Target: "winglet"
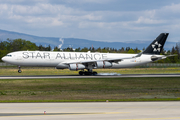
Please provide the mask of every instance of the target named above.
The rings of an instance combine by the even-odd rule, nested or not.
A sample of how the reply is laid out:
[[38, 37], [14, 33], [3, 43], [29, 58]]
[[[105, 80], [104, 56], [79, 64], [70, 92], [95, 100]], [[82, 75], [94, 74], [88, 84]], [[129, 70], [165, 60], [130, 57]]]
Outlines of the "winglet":
[[167, 38], [169, 34], [170, 33], [161, 33], [147, 48], [146, 50], [141, 53], [144, 54], [154, 54], [159, 55], [161, 52], [165, 43]]

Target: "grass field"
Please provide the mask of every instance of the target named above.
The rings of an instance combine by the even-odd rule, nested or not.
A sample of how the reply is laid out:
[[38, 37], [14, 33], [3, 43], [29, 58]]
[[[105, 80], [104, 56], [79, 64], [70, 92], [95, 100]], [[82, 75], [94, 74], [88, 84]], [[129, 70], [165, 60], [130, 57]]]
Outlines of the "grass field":
[[[22, 68], [22, 73], [18, 73], [18, 68], [16, 67], [11, 68], [5, 67], [0, 69], [0, 76], [6, 76], [12, 75], [10, 76], [17, 75], [77, 75], [78, 73], [78, 71], [71, 71], [67, 69], [61, 70], [56, 69], [52, 68], [34, 68], [36, 69], [30, 68]], [[97, 71], [99, 73], [110, 73], [127, 74], [167, 74], [180, 73], [180, 67], [176, 67], [172, 68], [171, 67], [167, 68], [135, 68], [119, 69], [98, 69], [94, 71]]]
[[0, 102], [51, 102], [74, 101], [107, 101], [105, 100], [114, 101], [140, 101], [163, 100], [180, 100], [180, 78], [97, 78], [95, 79], [89, 78], [85, 79], [44, 79], [22, 80], [0, 80]]
[[[0, 80], [0, 102], [52, 102], [75, 101], [107, 101], [105, 100], [114, 101], [141, 101], [174, 100], [180, 100], [180, 78], [94, 78], [90, 78], [84, 79], [39, 79], [17, 80]], [[19, 74], [16, 67], [1, 67], [0, 72], [0, 76], [33, 75], [78, 75], [78, 71], [63, 70], [59, 70], [51, 68], [22, 68], [23, 73]], [[97, 69], [96, 71], [99, 73], [108, 73], [129, 74], [167, 74], [180, 73], [180, 68], [177, 67], [173, 68], [139, 68], [117, 69]]]

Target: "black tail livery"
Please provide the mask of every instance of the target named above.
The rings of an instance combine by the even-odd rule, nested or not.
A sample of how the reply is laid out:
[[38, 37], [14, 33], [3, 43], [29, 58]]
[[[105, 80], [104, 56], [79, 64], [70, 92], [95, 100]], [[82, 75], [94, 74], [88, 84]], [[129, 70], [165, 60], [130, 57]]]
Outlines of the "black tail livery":
[[161, 33], [147, 48], [144, 52], [143, 50], [143, 54], [154, 54], [159, 55], [161, 52], [165, 43], [167, 38], [169, 34], [170, 33]]

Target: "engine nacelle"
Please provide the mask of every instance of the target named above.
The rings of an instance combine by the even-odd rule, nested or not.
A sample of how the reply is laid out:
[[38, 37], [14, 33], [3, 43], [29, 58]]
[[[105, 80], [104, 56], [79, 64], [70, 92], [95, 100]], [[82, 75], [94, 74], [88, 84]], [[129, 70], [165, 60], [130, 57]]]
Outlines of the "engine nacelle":
[[57, 65], [56, 68], [57, 69], [63, 69], [68, 68], [68, 65], [64, 64], [61, 64], [61, 63]]
[[81, 64], [70, 64], [69, 67], [70, 70], [80, 70], [85, 69], [85, 65]]
[[112, 67], [112, 63], [110, 62], [103, 61], [100, 61], [96, 62], [97, 69], [98, 68], [107, 68]]

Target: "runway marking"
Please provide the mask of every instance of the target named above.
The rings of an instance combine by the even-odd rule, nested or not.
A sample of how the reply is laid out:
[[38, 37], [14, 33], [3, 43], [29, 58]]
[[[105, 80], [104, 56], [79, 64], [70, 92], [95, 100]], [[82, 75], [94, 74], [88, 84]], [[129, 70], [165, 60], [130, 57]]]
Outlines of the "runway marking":
[[126, 114], [131, 112], [100, 112], [98, 113], [45, 113], [47, 114], [41, 113], [0, 113], [0, 117], [23, 117], [38, 116], [52, 116], [67, 115], [84, 115], [99, 114]]
[[170, 117], [168, 118], [144, 118], [132, 119], [118, 119], [121, 120], [163, 120], [161, 119], [165, 120], [172, 119], [170, 120], [175, 119], [180, 119], [180, 117]]

